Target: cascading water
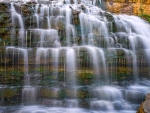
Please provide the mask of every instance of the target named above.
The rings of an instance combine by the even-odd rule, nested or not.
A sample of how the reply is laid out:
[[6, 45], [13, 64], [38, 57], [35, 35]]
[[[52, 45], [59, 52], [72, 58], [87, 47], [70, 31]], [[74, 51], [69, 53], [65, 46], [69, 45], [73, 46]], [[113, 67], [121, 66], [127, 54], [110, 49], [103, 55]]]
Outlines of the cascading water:
[[[147, 75], [141, 75], [149, 69], [150, 63], [149, 54], [150, 46], [149, 48], [150, 25], [138, 17], [125, 15], [114, 15], [104, 11], [96, 6], [101, 6], [103, 1], [99, 0], [93, 0], [92, 2], [84, 0], [78, 1], [77, 0], [53, 1], [44, 0], [44, 1], [37, 0], [35, 1], [7, 1], [10, 5], [9, 9], [12, 21], [11, 36], [11, 42], [0, 48], [0, 72], [2, 80], [0, 80], [0, 90], [3, 94], [0, 94], [0, 112], [19, 113], [42, 113], [53, 113], [57, 112], [64, 113], [88, 113], [92, 112], [97, 113], [122, 113], [135, 112], [144, 98], [144, 97], [149, 91], [150, 82], [143, 78], [149, 78], [149, 70]], [[98, 2], [101, 5], [97, 5]], [[143, 29], [140, 29], [141, 25]], [[6, 43], [2, 40], [4, 44]]]

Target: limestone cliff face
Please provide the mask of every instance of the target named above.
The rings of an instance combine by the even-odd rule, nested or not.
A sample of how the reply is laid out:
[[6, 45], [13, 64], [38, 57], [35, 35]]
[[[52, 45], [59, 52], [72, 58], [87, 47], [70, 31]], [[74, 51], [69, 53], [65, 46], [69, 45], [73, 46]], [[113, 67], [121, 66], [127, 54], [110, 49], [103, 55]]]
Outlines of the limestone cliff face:
[[108, 0], [106, 1], [107, 11], [118, 14], [123, 14], [136, 15], [140, 15], [142, 13], [146, 14], [150, 14], [150, 0]]

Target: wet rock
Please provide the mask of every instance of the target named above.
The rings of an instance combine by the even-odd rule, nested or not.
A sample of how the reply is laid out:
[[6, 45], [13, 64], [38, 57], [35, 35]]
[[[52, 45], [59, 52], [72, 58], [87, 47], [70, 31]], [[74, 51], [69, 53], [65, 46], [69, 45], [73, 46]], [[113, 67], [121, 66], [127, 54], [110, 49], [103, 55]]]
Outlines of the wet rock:
[[31, 16], [33, 13], [33, 9], [30, 7], [31, 6], [26, 4], [21, 6], [22, 15], [25, 16]]
[[75, 9], [74, 9], [70, 6], [70, 7], [72, 10], [72, 15], [73, 15], [72, 19], [72, 23], [76, 25], [80, 24], [79, 17], [80, 11]]
[[11, 89], [5, 89], [3, 93], [4, 98], [9, 98], [14, 96], [15, 95], [17, 94]]
[[144, 94], [140, 93], [142, 92], [130, 90], [126, 92], [126, 97], [129, 102], [140, 103], [141, 103], [144, 98]]
[[114, 108], [117, 110], [122, 110], [123, 108], [122, 103], [120, 101], [116, 101], [114, 104]]
[[26, 4], [38, 4], [34, 1], [28, 1], [30, 2], [26, 2]]
[[107, 12], [105, 12], [105, 17], [106, 17], [108, 21], [113, 21], [114, 19], [112, 14]]
[[0, 15], [0, 19], [9, 19], [10, 18], [10, 14], [5, 12], [6, 13], [4, 13]]
[[64, 30], [65, 28], [65, 27], [64, 23], [60, 22], [57, 27], [58, 27], [57, 30], [59, 31], [60, 30]]
[[11, 4], [4, 3], [0, 3], [0, 8], [1, 6], [0, 11], [0, 34], [1, 42], [0, 42], [2, 46], [3, 46], [7, 45], [10, 41], [10, 36], [11, 32], [10, 29], [12, 25], [11, 20], [11, 15], [9, 11], [10, 5]]
[[4, 3], [0, 3], [0, 13], [4, 13], [9, 11], [10, 4]]
[[146, 97], [146, 101], [144, 101], [143, 106], [143, 108], [146, 113], [150, 113], [150, 94], [147, 94]]
[[146, 95], [146, 100], [142, 103], [137, 112], [138, 113], [150, 113], [150, 93]]
[[4, 28], [5, 27], [9, 28], [12, 27], [12, 24], [10, 19], [6, 19], [5, 21], [2, 19], [0, 19], [0, 26]]
[[73, 17], [73, 24], [80, 24], [79, 17], [79, 15], [80, 11], [74, 10], [72, 11]]
[[10, 30], [7, 28], [0, 28], [0, 34], [3, 34], [10, 35]]
[[21, 13], [21, 6], [17, 4], [14, 4], [14, 7], [17, 13]]
[[146, 113], [150, 113], [150, 100], [146, 100], [143, 104], [143, 108]]
[[143, 107], [143, 102], [140, 106], [140, 107], [136, 113], [145, 113]]
[[56, 29], [56, 23], [55, 25], [56, 17], [55, 16], [51, 16], [51, 21], [50, 19], [51, 24], [51, 28], [54, 29]]
[[63, 106], [66, 107], [77, 107], [78, 103], [78, 101], [76, 100], [64, 100], [63, 102]]
[[50, 10], [51, 15], [56, 16], [58, 16], [60, 12], [58, 11], [60, 10], [59, 7], [52, 7]]
[[36, 21], [33, 20], [37, 19], [33, 16], [27, 16], [29, 17], [25, 17], [24, 20], [26, 30], [28, 28], [36, 28], [37, 26], [37, 25]]

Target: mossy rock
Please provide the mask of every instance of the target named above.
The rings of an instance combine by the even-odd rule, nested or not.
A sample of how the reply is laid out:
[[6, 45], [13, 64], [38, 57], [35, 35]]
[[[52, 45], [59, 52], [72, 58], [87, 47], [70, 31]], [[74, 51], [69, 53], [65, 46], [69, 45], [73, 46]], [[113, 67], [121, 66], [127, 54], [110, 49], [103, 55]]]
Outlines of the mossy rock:
[[10, 11], [7, 11], [9, 10], [2, 8], [4, 9], [0, 9], [0, 14], [2, 14]]
[[[7, 34], [10, 30], [7, 28], [0, 28], [0, 34], [5, 34], [7, 31]], [[9, 34], [10, 34], [10, 33], [9, 32]]]
[[104, 12], [105, 16], [109, 22], [114, 21], [113, 15], [111, 13], [105, 12], [105, 14]]
[[149, 22], [150, 24], [150, 14], [140, 14], [139, 16], [143, 19]]
[[[1, 39], [4, 41], [6, 44], [7, 42], [11, 41], [11, 38], [9, 34], [8, 35], [4, 33], [8, 31], [5, 31], [3, 34], [0, 34]], [[6, 42], [5, 41], [6, 41]]]
[[16, 92], [12, 89], [5, 89], [3, 93], [3, 97], [6, 98], [10, 98], [16, 95]]
[[4, 35], [6, 34], [0, 36], [3, 41], [3, 46], [7, 46], [11, 44], [11, 39], [10, 35]]
[[58, 16], [59, 14], [59, 8], [57, 7], [53, 7], [52, 12], [53, 17], [54, 16]]
[[125, 52], [121, 49], [118, 49], [117, 52], [117, 57], [120, 58], [125, 58], [126, 56]]
[[72, 88], [66, 88], [65, 91], [65, 96], [68, 98], [76, 98], [77, 94], [76, 96], [76, 91]]
[[[12, 24], [10, 19], [8, 19], [0, 18], [0, 29], [1, 29], [5, 30], [3, 28], [7, 29], [5, 28], [11, 28]], [[10, 30], [9, 29], [9, 31], [10, 31]], [[0, 32], [1, 32], [1, 31], [0, 30]], [[3, 32], [3, 31], [2, 30], [2, 32]]]
[[0, 19], [0, 26], [1, 28], [4, 27], [10, 28], [12, 26], [11, 19]]
[[58, 98], [59, 96], [59, 90], [58, 92], [53, 90], [56, 90], [52, 88], [42, 88], [40, 91], [40, 96], [47, 98]]
[[10, 5], [11, 4], [3, 3], [4, 2], [0, 3], [0, 13], [8, 12]]
[[[4, 44], [5, 46], [4, 41], [0, 41], [0, 46], [4, 46]], [[1, 51], [1, 50], [0, 49], [0, 51]]]
[[32, 15], [34, 11], [33, 10], [30, 6], [31, 5], [24, 4], [26, 5], [22, 5], [21, 8], [23, 17], [24, 16], [31, 16]]
[[88, 85], [93, 84], [94, 80], [94, 78], [95, 78], [93, 74], [87, 73], [81, 73], [80, 75], [79, 73], [78, 79], [78, 83], [82, 85]]
[[59, 32], [60, 31], [65, 30], [65, 25], [63, 21], [58, 21], [56, 28]]
[[92, 92], [91, 94], [92, 89], [89, 87], [83, 87], [77, 91], [77, 94], [78, 98], [83, 99], [87, 99], [92, 97]]
[[82, 38], [78, 36], [76, 38], [77, 44], [81, 44]]
[[0, 18], [4, 19], [2, 20], [9, 19], [11, 17], [10, 13], [9, 13], [5, 12], [7, 13], [2, 13], [0, 16]]
[[[5, 53], [6, 52], [6, 48], [3, 46], [1, 47], [0, 48], [0, 54]], [[0, 40], [0, 42], [1, 42], [1, 41]]]
[[9, 7], [10, 7], [10, 3], [6, 3], [2, 2], [1, 1], [0, 6]]

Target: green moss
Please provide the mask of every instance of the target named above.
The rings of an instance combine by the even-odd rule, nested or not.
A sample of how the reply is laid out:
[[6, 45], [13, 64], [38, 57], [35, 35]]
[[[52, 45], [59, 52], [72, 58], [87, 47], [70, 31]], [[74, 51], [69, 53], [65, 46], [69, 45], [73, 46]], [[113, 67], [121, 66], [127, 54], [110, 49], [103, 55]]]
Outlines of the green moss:
[[42, 90], [41, 88], [40, 95], [44, 96], [42, 97], [48, 97], [46, 98], [50, 97], [49, 98], [54, 96], [53, 94], [52, 96], [52, 91], [49, 89], [43, 88]]
[[105, 15], [108, 21], [114, 21], [113, 15], [111, 13], [107, 12], [105, 12]]
[[55, 91], [56, 90], [50, 87], [46, 87], [48, 88], [42, 88], [40, 91], [40, 95], [45, 98], [50, 98], [54, 99], [57, 98], [57, 99], [65, 97], [64, 96], [64, 91], [62, 90], [57, 91], [59, 92]]
[[93, 74], [89, 73], [80, 73], [78, 77], [78, 83], [82, 85], [88, 85], [93, 84], [93, 82], [95, 78]]
[[1, 78], [0, 82], [7, 84], [11, 84], [15, 85], [22, 84], [22, 80], [21, 82], [23, 76], [23, 72], [17, 69], [10, 69], [6, 70], [4, 69], [0, 69], [0, 78]]
[[88, 87], [84, 87], [80, 89], [79, 89], [77, 93], [78, 98], [83, 99], [87, 99], [92, 97], [92, 95], [91, 90], [93, 90]]
[[10, 89], [5, 89], [3, 95], [3, 97], [8, 98], [10, 98], [16, 95], [16, 92], [14, 90]]
[[41, 68], [36, 68], [35, 71], [37, 71], [39, 73], [44, 73], [48, 70], [44, 67], [39, 67]]
[[8, 31], [8, 28], [0, 28], [0, 34], [2, 34]]
[[141, 13], [139, 16], [150, 23], [150, 14], [147, 14]]

